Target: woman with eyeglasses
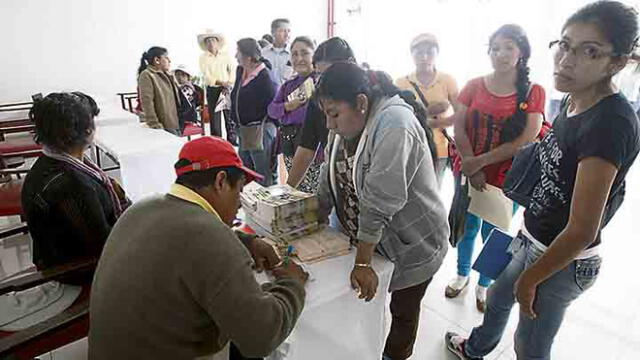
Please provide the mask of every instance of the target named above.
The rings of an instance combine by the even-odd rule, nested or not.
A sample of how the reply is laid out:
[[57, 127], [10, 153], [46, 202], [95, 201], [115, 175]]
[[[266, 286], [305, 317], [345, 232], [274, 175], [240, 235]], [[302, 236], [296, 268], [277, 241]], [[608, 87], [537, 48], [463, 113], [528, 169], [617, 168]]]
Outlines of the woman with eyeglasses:
[[639, 122], [626, 98], [616, 91], [611, 78], [624, 68], [637, 46], [638, 28], [638, 13], [632, 8], [615, 1], [600, 1], [585, 6], [569, 18], [562, 29], [561, 39], [551, 44], [554, 51], [554, 80], [556, 89], [568, 94], [551, 130], [540, 143], [538, 155], [542, 166], [540, 181], [533, 192], [533, 199], [526, 211], [523, 229], [512, 245], [513, 259], [490, 289], [487, 310], [482, 325], [474, 329], [468, 340], [450, 332], [446, 337], [447, 347], [461, 359], [478, 359], [490, 353], [500, 341], [515, 301], [520, 304], [520, 317], [515, 336], [515, 351], [519, 360], [550, 359], [551, 346], [563, 320], [564, 314], [573, 301], [594, 284], [600, 269], [601, 230], [615, 213], [623, 199], [625, 176], [640, 151]]
[[[463, 184], [467, 182], [478, 191], [484, 191], [488, 185], [502, 189], [506, 174], [511, 167], [512, 159], [520, 147], [534, 140], [542, 129], [545, 100], [545, 92], [542, 87], [530, 82], [528, 62], [531, 52], [529, 41], [523, 29], [517, 25], [509, 24], [501, 27], [490, 38], [488, 52], [494, 71], [488, 75], [471, 80], [462, 90], [458, 98], [461, 110], [454, 115], [454, 132], [458, 156], [454, 162], [454, 174], [457, 193], [464, 193], [467, 187]], [[448, 299], [456, 297], [468, 286], [472, 258], [476, 237], [481, 232], [483, 244], [496, 226], [467, 211], [464, 220], [464, 229], [457, 229], [452, 225], [452, 238], [457, 241], [458, 258], [457, 263], [457, 277], [451, 280], [446, 288], [445, 295]], [[476, 289], [476, 307], [481, 312], [485, 311], [487, 290], [492, 280], [488, 276], [481, 274]]]
[[458, 85], [452, 76], [436, 69], [436, 62], [439, 52], [439, 44], [437, 38], [431, 34], [426, 33], [418, 35], [411, 43], [410, 48], [416, 68], [415, 72], [396, 80], [396, 84], [400, 89], [412, 91], [428, 110], [428, 125], [432, 128], [437, 151], [436, 171], [439, 187], [441, 184], [449, 161], [448, 136], [445, 129], [453, 125], [452, 120], [453, 110], [459, 109], [458, 96]]

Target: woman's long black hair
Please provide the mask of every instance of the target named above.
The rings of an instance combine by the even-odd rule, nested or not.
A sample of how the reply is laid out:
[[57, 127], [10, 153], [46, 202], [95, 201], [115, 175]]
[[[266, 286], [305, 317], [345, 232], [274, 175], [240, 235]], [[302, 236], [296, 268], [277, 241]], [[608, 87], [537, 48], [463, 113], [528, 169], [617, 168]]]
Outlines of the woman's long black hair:
[[516, 111], [513, 117], [512, 117], [505, 122], [500, 138], [501, 143], [510, 142], [514, 140], [522, 134], [527, 124], [527, 115], [526, 110], [528, 106], [527, 99], [530, 91], [531, 83], [529, 78], [530, 70], [528, 63], [531, 53], [531, 47], [527, 36], [523, 28], [518, 25], [512, 24], [508, 24], [501, 27], [490, 36], [490, 47], [499, 35], [515, 42], [520, 51], [520, 57], [516, 66], [517, 70], [516, 87], [517, 92]]
[[163, 56], [167, 54], [168, 52], [166, 48], [154, 46], [142, 54], [140, 62], [140, 65], [138, 69], [138, 75], [144, 71], [147, 67], [147, 66], [151, 64], [154, 58]]
[[427, 110], [416, 99], [413, 93], [409, 91], [402, 91], [394, 85], [390, 76], [382, 71], [365, 70], [354, 63], [339, 63], [334, 64], [325, 71], [321, 77], [317, 88], [318, 98], [328, 98], [333, 100], [344, 101], [355, 107], [357, 104], [357, 97], [360, 93], [366, 95], [369, 100], [369, 107], [383, 97], [391, 97], [398, 95], [408, 104], [413, 108], [414, 113], [420, 124], [425, 131], [434, 167], [436, 162], [437, 156], [435, 144], [433, 138], [433, 131], [427, 124]]

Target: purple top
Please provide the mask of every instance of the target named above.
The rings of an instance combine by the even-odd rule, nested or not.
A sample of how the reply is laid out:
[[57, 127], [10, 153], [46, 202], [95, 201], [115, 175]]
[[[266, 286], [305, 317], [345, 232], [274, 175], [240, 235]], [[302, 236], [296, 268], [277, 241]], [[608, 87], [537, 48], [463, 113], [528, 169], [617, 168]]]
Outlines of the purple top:
[[295, 77], [285, 82], [280, 88], [272, 102], [268, 107], [268, 111], [269, 117], [279, 120], [282, 125], [303, 125], [306, 114], [308, 103], [308, 101], [302, 106], [290, 112], [286, 112], [285, 107], [286, 100], [288, 96], [305, 82], [310, 76], [314, 77], [314, 74], [306, 76], [296, 75]]

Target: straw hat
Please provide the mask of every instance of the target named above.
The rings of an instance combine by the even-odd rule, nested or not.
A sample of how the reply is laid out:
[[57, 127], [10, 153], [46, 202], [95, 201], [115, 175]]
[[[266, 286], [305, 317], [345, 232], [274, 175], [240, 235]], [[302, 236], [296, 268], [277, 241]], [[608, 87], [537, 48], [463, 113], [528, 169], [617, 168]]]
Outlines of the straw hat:
[[207, 51], [207, 47], [205, 41], [209, 38], [213, 38], [217, 39], [220, 44], [221, 47], [224, 46], [225, 42], [224, 36], [220, 33], [216, 33], [212, 30], [211, 29], [207, 29], [204, 33], [198, 35], [197, 37], [198, 43], [201, 48], [203, 51]]
[[411, 43], [410, 48], [412, 50], [417, 46], [421, 44], [426, 43], [433, 45], [438, 48], [439, 48], [439, 44], [435, 35], [428, 33], [423, 33], [414, 38]]

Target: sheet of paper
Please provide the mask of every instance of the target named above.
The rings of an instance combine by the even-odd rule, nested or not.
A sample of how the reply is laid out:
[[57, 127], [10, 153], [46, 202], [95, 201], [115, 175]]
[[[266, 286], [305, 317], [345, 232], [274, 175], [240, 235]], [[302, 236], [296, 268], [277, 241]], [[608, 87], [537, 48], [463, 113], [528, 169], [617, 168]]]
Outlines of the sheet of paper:
[[475, 215], [505, 231], [509, 231], [510, 226], [513, 215], [513, 202], [505, 196], [500, 188], [487, 184], [485, 190], [481, 192], [476, 190], [471, 186], [469, 186], [469, 195], [471, 199], [468, 212]]

